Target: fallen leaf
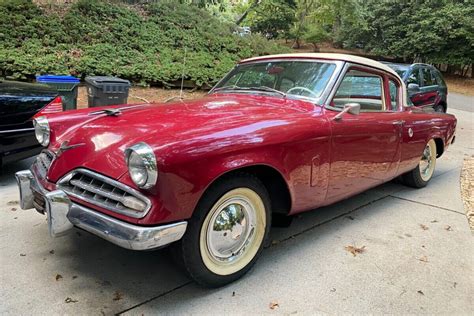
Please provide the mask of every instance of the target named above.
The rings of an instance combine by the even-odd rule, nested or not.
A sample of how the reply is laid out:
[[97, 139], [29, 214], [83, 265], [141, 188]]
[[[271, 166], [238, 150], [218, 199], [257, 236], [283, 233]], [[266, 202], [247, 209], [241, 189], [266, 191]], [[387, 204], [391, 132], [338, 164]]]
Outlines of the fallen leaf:
[[446, 225], [445, 228], [446, 231], [452, 231], [452, 227], [450, 225]]
[[407, 236], [405, 237], [412, 237], [412, 235], [407, 233], [403, 235]]
[[346, 216], [346, 218], [350, 220], [354, 220], [354, 217], [353, 217], [349, 215], [350, 216]]
[[359, 248], [355, 247], [356, 246], [348, 245], [350, 246], [346, 246], [345, 249], [346, 250], [351, 253], [354, 257], [358, 254], [363, 254], [361, 253], [365, 252], [365, 246], [363, 246]]
[[72, 279], [76, 279], [77, 277], [75, 274], [73, 277], [72, 275]]
[[14, 217], [14, 219], [17, 219], [19, 217]]
[[233, 291], [232, 294], [233, 298], [236, 294], [235, 291]]
[[57, 281], [58, 281], [63, 278], [62, 275], [58, 274], [57, 274], [55, 278], [56, 280]]
[[419, 290], [416, 292], [422, 295], [424, 295], [423, 291]]
[[23, 257], [27, 255], [23, 253], [20, 253], [20, 256], [24, 256]]
[[435, 223], [439, 222], [435, 219], [431, 221], [431, 223]]
[[50, 250], [49, 252], [50, 254], [54, 254], [55, 252], [55, 250]]
[[69, 297], [68, 296], [65, 300], [65, 303], [75, 303], [79, 301], [77, 300], [75, 300]]
[[16, 211], [18, 209], [16, 208], [11, 208], [11, 211]]
[[418, 259], [418, 260], [422, 262], [428, 262], [428, 260], [427, 256], [423, 256]]
[[274, 301], [272, 301], [271, 303], [270, 301], [269, 308], [273, 310], [274, 310], [278, 308], [279, 308], [279, 306], [278, 302]]
[[121, 300], [123, 298], [123, 294], [121, 292], [117, 291], [114, 294], [113, 300], [116, 301]]
[[336, 290], [337, 289], [333, 288], [329, 291], [334, 292], [336, 292]]
[[454, 288], [456, 288], [457, 284], [457, 282], [454, 282], [453, 285]]
[[429, 228], [429, 227], [423, 224], [419, 224], [420, 227], [424, 230], [428, 230]]
[[14, 205], [18, 205], [19, 203], [19, 201], [11, 201], [7, 202], [8, 207], [9, 206]]

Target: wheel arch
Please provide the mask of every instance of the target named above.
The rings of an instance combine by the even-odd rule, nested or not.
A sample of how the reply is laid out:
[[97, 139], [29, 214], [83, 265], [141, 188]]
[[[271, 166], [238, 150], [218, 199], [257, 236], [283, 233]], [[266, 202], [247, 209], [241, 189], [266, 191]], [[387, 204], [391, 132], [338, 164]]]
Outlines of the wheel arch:
[[436, 145], [437, 157], [437, 158], [441, 157], [444, 152], [444, 143], [442, 138], [438, 137], [434, 137], [433, 139], [434, 139]]
[[283, 214], [288, 215], [292, 206], [292, 196], [287, 182], [281, 172], [274, 167], [266, 164], [253, 164], [238, 167], [227, 171], [214, 178], [204, 191], [201, 197], [214, 185], [220, 180], [227, 177], [231, 177], [237, 174], [249, 174], [259, 179], [265, 187], [269, 195], [271, 201], [273, 213]]

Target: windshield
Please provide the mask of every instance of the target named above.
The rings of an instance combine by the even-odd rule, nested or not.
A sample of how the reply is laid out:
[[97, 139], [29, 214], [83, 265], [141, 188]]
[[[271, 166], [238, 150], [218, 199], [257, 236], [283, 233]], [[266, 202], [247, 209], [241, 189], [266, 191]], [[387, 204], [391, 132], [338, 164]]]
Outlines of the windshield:
[[311, 98], [319, 98], [324, 90], [328, 82], [336, 67], [333, 63], [307, 61], [272, 61], [237, 65], [211, 92], [227, 92], [232, 91], [245, 93], [259, 91], [257, 92], [276, 94], [284, 96]]

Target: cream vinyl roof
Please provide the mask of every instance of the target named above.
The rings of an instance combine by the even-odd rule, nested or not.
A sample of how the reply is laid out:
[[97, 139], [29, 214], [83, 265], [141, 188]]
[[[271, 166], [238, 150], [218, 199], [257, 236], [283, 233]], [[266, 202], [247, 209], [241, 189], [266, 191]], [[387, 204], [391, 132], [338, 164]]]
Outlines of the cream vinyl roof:
[[374, 60], [358, 56], [346, 54], [328, 53], [293, 53], [291, 54], [285, 54], [269, 55], [250, 58], [241, 61], [240, 63], [244, 63], [249, 62], [269, 59], [288, 58], [316, 59], [339, 60], [354, 63], [371, 67], [386, 71], [398, 77], [398, 74], [392, 69], [384, 64]]

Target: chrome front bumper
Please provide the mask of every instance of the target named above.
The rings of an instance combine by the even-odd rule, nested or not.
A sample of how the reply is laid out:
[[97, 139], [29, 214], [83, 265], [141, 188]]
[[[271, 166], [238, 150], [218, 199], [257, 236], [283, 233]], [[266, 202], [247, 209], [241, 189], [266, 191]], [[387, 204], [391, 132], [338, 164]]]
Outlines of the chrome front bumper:
[[34, 207], [34, 198], [33, 191], [40, 194], [44, 199], [49, 231], [52, 237], [62, 236], [68, 232], [75, 226], [83, 229], [113, 243], [124, 248], [135, 250], [146, 250], [155, 249], [181, 239], [186, 230], [187, 222], [184, 221], [166, 225], [151, 227], [138, 226], [124, 222], [82, 206], [72, 202], [63, 190], [48, 191], [43, 188], [31, 170], [23, 170], [15, 174], [20, 193], [20, 205], [22, 209], [30, 209]]

